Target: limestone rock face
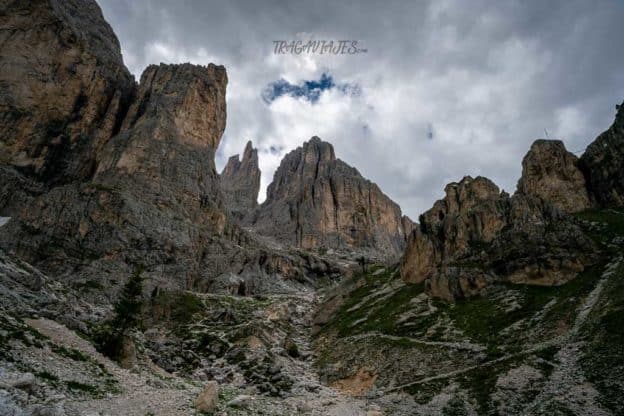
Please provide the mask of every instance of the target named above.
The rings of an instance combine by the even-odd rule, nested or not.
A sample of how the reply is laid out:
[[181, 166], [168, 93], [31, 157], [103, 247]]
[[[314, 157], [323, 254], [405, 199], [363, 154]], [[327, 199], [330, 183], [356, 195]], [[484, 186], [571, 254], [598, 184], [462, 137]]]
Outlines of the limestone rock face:
[[135, 87], [134, 79], [123, 64], [118, 40], [109, 25], [105, 22], [96, 1], [39, 0], [31, 2], [9, 1], [3, 3], [0, 19], [0, 40], [3, 52], [0, 57], [0, 114], [0, 158], [26, 174], [49, 184], [65, 183], [90, 177], [94, 171], [98, 153], [106, 143], [118, 130]]
[[[13, 131], [19, 133], [2, 139], [5, 150], [0, 166], [0, 212], [12, 220], [0, 230], [0, 245], [51, 274], [102, 280], [103, 286], [109, 288], [108, 277], [123, 277], [141, 263], [154, 284], [188, 287], [205, 274], [219, 275], [246, 256], [238, 248], [245, 238], [228, 219], [214, 162], [214, 155], [225, 127], [226, 109], [225, 105], [226, 73], [222, 66], [170, 65], [149, 66], [142, 75], [140, 85], [136, 86], [122, 62], [118, 43], [95, 2], [51, 1], [12, 2], [0, 18], [6, 30], [5, 44], [14, 49], [3, 55], [0, 76], [6, 89], [1, 96], [16, 117], [3, 118], [3, 133]], [[62, 124], [63, 130], [51, 138], [47, 124], [51, 121]], [[55, 155], [53, 172], [46, 155]]]
[[605, 207], [624, 207], [624, 103], [621, 105], [617, 106], [618, 111], [614, 122], [610, 128], [604, 132], [592, 143], [588, 146], [580, 161], [580, 165], [586, 176], [591, 195], [598, 204]]
[[[231, 256], [236, 256], [239, 250], [234, 248], [243, 236], [229, 223], [214, 163], [214, 154], [225, 125], [225, 90], [227, 79], [224, 68], [211, 65], [204, 67], [184, 64], [149, 66], [143, 75], [136, 101], [131, 105], [120, 132], [106, 143], [99, 155], [99, 162], [93, 180], [55, 187], [35, 197], [23, 195], [3, 208], [14, 218], [2, 231], [0, 243], [53, 274], [62, 273], [69, 267], [82, 270], [89, 276], [100, 267], [117, 275], [129, 272], [135, 264], [144, 264], [148, 272], [159, 270], [153, 278], [160, 284], [187, 287], [200, 278], [202, 273], [221, 273], [228, 269]], [[180, 277], [172, 280], [164, 278], [167, 274]], [[211, 256], [220, 254], [218, 262]]]
[[[315, 256], [267, 246], [243, 231], [229, 213], [213, 159], [225, 127], [227, 74], [221, 65], [154, 65], [147, 67], [136, 86], [122, 63], [117, 42], [94, 2], [59, 2], [42, 0], [26, 3], [12, 1], [0, 17], [11, 36], [3, 39], [11, 54], [2, 54], [0, 72], [3, 104], [24, 109], [0, 120], [8, 128], [20, 133], [0, 141], [4, 151], [0, 155], [0, 217], [11, 217], [0, 229], [0, 249], [42, 270], [46, 275], [73, 283], [89, 281], [101, 285], [104, 290], [85, 293], [95, 305], [113, 300], [126, 279], [140, 268], [147, 289], [211, 289], [222, 286], [243, 294], [292, 290], [293, 286], [314, 285], [316, 277], [330, 277], [340, 270]], [[62, 119], [68, 140], [79, 137], [87, 147], [62, 146], [53, 151], [58, 169], [51, 170], [42, 155], [50, 154], [46, 124], [49, 117]], [[68, 94], [85, 94], [77, 101], [91, 110], [66, 113], [53, 107]], [[56, 61], [68, 58], [94, 65], [88, 77], [80, 65], [68, 69]], [[46, 85], [31, 84], [31, 74], [45, 74], [35, 80]], [[23, 85], [16, 81], [20, 74], [26, 77]]]
[[436, 202], [432, 208], [419, 217], [419, 227], [411, 236], [403, 259], [402, 276], [405, 281], [418, 283], [429, 277], [439, 262], [467, 251], [471, 245], [490, 243], [506, 223], [506, 213], [509, 203], [507, 194], [501, 193], [497, 186], [487, 178], [481, 177], [474, 178], [466, 176], [460, 182], [447, 185], [445, 189], [446, 197]]
[[[225, 127], [225, 91], [227, 79], [224, 67], [210, 64], [206, 67], [188, 64], [149, 66], [142, 74], [137, 96], [124, 120], [121, 131], [103, 150], [94, 180], [111, 186], [136, 187], [146, 200], [156, 199], [155, 203], [162, 203], [170, 199], [169, 207], [179, 207], [180, 211], [191, 215], [194, 220], [202, 220], [209, 216], [223, 217], [223, 202], [213, 158]], [[225, 219], [220, 217], [218, 229], [223, 227]]]
[[421, 215], [419, 227], [414, 230], [409, 238], [406, 250], [401, 262], [401, 276], [407, 283], [424, 283], [429, 294], [450, 301], [476, 295], [491, 283], [504, 281], [540, 285], [557, 285], [572, 279], [594, 260], [595, 246], [563, 211], [536, 196], [518, 193], [511, 197], [500, 189], [488, 179], [465, 177], [460, 182], [447, 185], [445, 198], [435, 203], [432, 209]]
[[400, 207], [382, 193], [375, 184], [363, 178], [357, 170], [336, 158], [333, 146], [314, 136], [310, 141], [285, 156], [275, 174], [274, 179], [268, 188], [266, 200], [248, 220], [260, 234], [269, 235], [303, 248], [368, 248], [384, 255], [396, 255], [403, 249], [406, 240], [405, 225], [411, 221], [402, 218]]
[[260, 185], [261, 173], [258, 162], [258, 151], [252, 147], [252, 143], [250, 140], [246, 146], [241, 160], [238, 155], [230, 157], [220, 176], [222, 189], [226, 200], [226, 204], [237, 218], [241, 219], [248, 214], [258, 205], [257, 201]]
[[588, 209], [591, 205], [587, 190], [585, 178], [578, 166], [578, 158], [566, 150], [563, 142], [556, 140], [536, 140], [522, 161], [523, 172], [518, 184], [518, 192], [527, 195], [533, 195], [568, 213], [576, 212]]

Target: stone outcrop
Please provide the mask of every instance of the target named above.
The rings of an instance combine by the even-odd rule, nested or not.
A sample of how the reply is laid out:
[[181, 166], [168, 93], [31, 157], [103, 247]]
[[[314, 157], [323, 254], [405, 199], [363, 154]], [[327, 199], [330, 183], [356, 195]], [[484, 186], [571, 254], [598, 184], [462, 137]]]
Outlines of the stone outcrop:
[[226, 200], [226, 204], [230, 210], [237, 218], [241, 219], [258, 206], [257, 199], [260, 186], [261, 173], [258, 162], [258, 154], [257, 149], [254, 149], [250, 140], [246, 146], [241, 160], [238, 155], [230, 157], [220, 176], [222, 189]]
[[[118, 42], [94, 1], [56, 3], [51, 0], [24, 4], [13, 1], [0, 17], [10, 54], [4, 55], [0, 74], [3, 105], [9, 106], [2, 121], [4, 133], [13, 129], [18, 134], [2, 137], [0, 167], [0, 217], [12, 218], [0, 228], [0, 249], [36, 266], [49, 276], [70, 282], [90, 282], [104, 289], [87, 294], [95, 304], [113, 299], [127, 277], [141, 269], [147, 290], [155, 288], [211, 290], [238, 281], [235, 291], [250, 294], [265, 290], [287, 290], [294, 285], [315, 285], [314, 278], [337, 274], [336, 267], [311, 255], [269, 248], [242, 230], [229, 212], [213, 159], [225, 127], [227, 74], [223, 67], [214, 65], [152, 65], [146, 68], [137, 86], [122, 63]], [[61, 120], [62, 140], [48, 134], [48, 120]], [[79, 103], [78, 110], [65, 112], [66, 100]], [[17, 82], [18, 74], [26, 75], [24, 85]]]
[[317, 137], [313, 138], [285, 156], [275, 174], [273, 181], [268, 188], [266, 201], [250, 216], [249, 221], [257, 232], [275, 237], [280, 241], [308, 249], [316, 248], [351, 249], [370, 249], [385, 257], [399, 254], [406, 242], [405, 225], [411, 222], [403, 218], [399, 206], [382, 193], [376, 185], [362, 177], [358, 171], [335, 157], [333, 146]]
[[624, 103], [621, 105], [617, 106], [617, 112], [615, 120], [611, 127], [600, 135], [594, 142], [589, 145], [580, 160], [580, 166], [586, 176], [591, 196], [598, 205], [606, 207], [624, 207]]
[[584, 175], [578, 166], [578, 158], [573, 154], [567, 151], [562, 141], [556, 140], [536, 140], [522, 162], [523, 169], [521, 178], [518, 183], [518, 192], [527, 195], [532, 195], [546, 201], [555, 207], [569, 213], [581, 211], [587, 209], [591, 206]]
[[595, 260], [596, 248], [581, 230], [569, 214], [595, 207], [621, 207], [624, 203], [624, 152], [624, 110], [619, 106], [614, 124], [590, 144], [580, 160], [566, 149], [560, 140], [537, 140], [522, 161], [523, 170], [516, 193], [511, 197], [503, 193], [490, 181], [484, 178], [464, 178], [461, 182], [447, 185], [445, 198], [435, 203], [432, 209], [421, 215], [419, 227], [411, 233], [401, 265], [401, 273], [404, 280], [413, 283], [425, 282], [430, 294], [450, 300], [473, 295], [494, 281], [543, 285], [557, 285], [570, 280]]
[[30, 2], [8, 1], [3, 3], [0, 19], [0, 42], [3, 52], [0, 58], [0, 114], [0, 161], [12, 165], [21, 172], [49, 184], [65, 183], [88, 178], [93, 174], [99, 151], [118, 130], [135, 87], [134, 79], [123, 64], [118, 40], [95, 2], [42, 0]]
[[401, 264], [401, 274], [404, 281], [411, 283], [424, 283], [429, 294], [450, 301], [476, 295], [491, 283], [504, 281], [540, 285], [558, 285], [570, 280], [594, 260], [595, 246], [563, 211], [531, 193], [526, 195], [519, 192], [511, 197], [486, 178], [464, 177], [460, 182], [447, 185], [445, 198], [435, 203], [432, 209], [421, 215], [419, 227], [411, 233]]

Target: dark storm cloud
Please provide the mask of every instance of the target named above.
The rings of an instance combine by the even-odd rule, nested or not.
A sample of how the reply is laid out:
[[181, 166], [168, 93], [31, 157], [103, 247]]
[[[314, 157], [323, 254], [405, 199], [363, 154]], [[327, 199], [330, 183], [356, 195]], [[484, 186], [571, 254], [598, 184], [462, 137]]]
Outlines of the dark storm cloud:
[[[613, 121], [614, 105], [624, 100], [624, 24], [624, 3], [617, 1], [461, 1], [457, 0], [360, 2], [198, 1], [100, 0], [103, 12], [119, 36], [126, 64], [137, 76], [149, 63], [191, 61], [202, 65], [212, 61], [228, 67], [228, 124], [217, 158], [221, 165], [228, 155], [240, 153], [249, 138], [261, 148], [262, 186], [266, 186], [282, 156], [315, 134], [335, 144], [337, 156], [356, 166], [362, 174], [375, 181], [414, 218], [440, 196], [446, 182], [458, 180], [465, 174], [488, 176], [508, 191], [513, 191], [520, 172], [520, 161], [532, 141], [548, 131], [551, 138], [562, 138], [570, 150], [581, 150]], [[289, 56], [273, 54], [274, 39], [357, 39], [369, 52], [350, 56]], [[318, 88], [313, 101], [307, 94], [275, 93], [267, 104], [262, 98], [262, 89], [278, 80], [297, 88], [312, 80], [319, 81], [325, 72], [341, 83], [361, 86], [361, 94], [344, 94], [337, 88]]]

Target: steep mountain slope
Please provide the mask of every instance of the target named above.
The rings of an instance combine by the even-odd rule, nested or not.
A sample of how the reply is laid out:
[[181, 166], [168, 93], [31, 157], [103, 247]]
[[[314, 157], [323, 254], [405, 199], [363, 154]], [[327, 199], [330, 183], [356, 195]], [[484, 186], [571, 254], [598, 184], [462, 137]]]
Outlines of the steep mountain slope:
[[243, 155], [242, 160], [236, 155], [230, 157], [220, 176], [222, 189], [226, 200], [226, 204], [237, 218], [241, 219], [251, 212], [257, 205], [258, 193], [259, 193], [261, 174], [258, 162], [258, 154], [257, 149], [254, 149], [250, 140], [246, 145]]
[[369, 255], [382, 258], [397, 256], [405, 246], [406, 228], [411, 228], [411, 221], [402, 215], [399, 206], [382, 193], [376, 185], [363, 178], [357, 170], [336, 158], [333, 146], [317, 137], [313, 138], [284, 157], [267, 191], [267, 200], [246, 220], [258, 233], [271, 236], [302, 248], [322, 248], [368, 251]]
[[[16, 133], [2, 136], [1, 145], [8, 149], [0, 163], [0, 215], [11, 219], [0, 231], [0, 246], [53, 276], [97, 284], [104, 289], [93, 301], [108, 303], [137, 268], [141, 268], [149, 288], [220, 290], [248, 293], [270, 290], [287, 290], [291, 285], [314, 284], [317, 277], [326, 278], [338, 268], [314, 256], [286, 248], [274, 251], [239, 228], [237, 218], [230, 215], [213, 159], [225, 127], [227, 75], [223, 66], [151, 65], [143, 72], [139, 85], [135, 84], [121, 60], [118, 42], [94, 1], [57, 3], [53, 0], [34, 2], [27, 7], [12, 1], [2, 18], [7, 29], [8, 54], [3, 54], [1, 76], [6, 87], [2, 97], [8, 107], [3, 131]], [[53, 132], [45, 126], [52, 120], [63, 129]], [[28, 75], [25, 84], [15, 81], [20, 72]], [[25, 25], [25, 15], [33, 25]]]
[[418, 229], [411, 235], [401, 266], [401, 274], [406, 282], [417, 283], [425, 281], [427, 292], [434, 296], [450, 300], [479, 294], [484, 287], [496, 281], [545, 285], [557, 285], [569, 281], [595, 261], [596, 247], [567, 214], [591, 207], [588, 189], [576, 157], [565, 150], [562, 141], [537, 140], [523, 160], [523, 172], [514, 196], [503, 193], [487, 178], [479, 177], [475, 179], [467, 177], [458, 183], [451, 183], [445, 188], [446, 196], [443, 200], [437, 201], [431, 209], [420, 216]]
[[[330, 384], [344, 391], [375, 398], [389, 414], [527, 414], [621, 415], [622, 409], [624, 351], [615, 316], [622, 311], [622, 282], [624, 278], [624, 211], [621, 206], [612, 209], [614, 199], [604, 199], [604, 190], [585, 180], [577, 159], [565, 151], [561, 142], [537, 141], [524, 159], [522, 177], [514, 197], [503, 193], [488, 179], [467, 177], [446, 187], [446, 197], [421, 216], [419, 225], [412, 234], [400, 268], [375, 267], [331, 290], [315, 316], [317, 367]], [[591, 177], [617, 184], [619, 160], [615, 157], [594, 166], [599, 172], [583, 171]], [[588, 151], [600, 143], [603, 154], [617, 154], [624, 145], [624, 137], [611, 129], [607, 146], [602, 134]], [[589, 205], [602, 200], [604, 206]]]

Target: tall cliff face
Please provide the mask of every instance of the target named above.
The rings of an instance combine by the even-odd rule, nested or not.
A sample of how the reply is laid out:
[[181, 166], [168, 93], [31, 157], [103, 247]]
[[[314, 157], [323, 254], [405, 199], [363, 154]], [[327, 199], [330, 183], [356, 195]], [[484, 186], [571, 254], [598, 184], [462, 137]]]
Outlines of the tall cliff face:
[[[91, 294], [93, 304], [113, 297], [123, 281], [140, 267], [148, 287], [212, 290], [246, 294], [263, 291], [288, 290], [303, 283], [313, 285], [317, 276], [333, 276], [339, 268], [313, 255], [268, 248], [243, 231], [229, 212], [213, 159], [225, 127], [227, 74], [221, 65], [154, 65], [147, 67], [136, 86], [122, 62], [117, 41], [94, 0], [60, 2], [40, 0], [27, 3], [13, 2], [0, 15], [3, 26], [11, 29], [1, 35], [11, 54], [1, 56], [0, 75], [3, 105], [10, 107], [0, 121], [6, 129], [16, 129], [16, 134], [2, 136], [0, 159], [0, 216], [12, 218], [0, 228], [0, 250], [6, 250], [57, 278], [67, 279], [72, 284], [95, 282], [105, 289]], [[60, 120], [62, 137], [49, 136], [48, 121]], [[257, 164], [253, 150], [248, 165]], [[25, 76], [25, 84], [18, 83], [19, 75]]]
[[401, 266], [401, 273], [404, 281], [417, 283], [425, 281], [430, 294], [450, 300], [475, 294], [494, 280], [548, 285], [559, 284], [573, 278], [594, 260], [596, 249], [568, 214], [585, 210], [595, 206], [610, 207], [624, 205], [624, 183], [624, 111], [620, 106], [614, 124], [590, 145], [580, 160], [566, 149], [561, 141], [537, 140], [522, 161], [523, 169], [516, 193], [513, 197], [500, 193], [495, 185], [485, 178], [464, 178], [460, 183], [447, 185], [445, 198], [420, 217], [420, 226], [410, 236]]
[[580, 160], [580, 166], [586, 176], [592, 198], [600, 205], [607, 207], [620, 207], [624, 206], [624, 162], [624, 102], [618, 106], [615, 120], [611, 127], [599, 136], [594, 142], [589, 145]]
[[220, 176], [222, 189], [226, 200], [226, 204], [230, 210], [237, 218], [242, 219], [258, 206], [257, 200], [260, 186], [261, 172], [259, 168], [257, 149], [254, 149], [250, 140], [246, 146], [241, 160], [238, 155], [230, 157]]
[[[411, 283], [425, 282], [425, 287], [430, 295], [451, 301], [475, 295], [488, 285], [497, 282], [525, 283], [539, 285], [556, 285], [569, 281], [595, 260], [596, 249], [593, 244], [575, 223], [561, 209], [545, 200], [546, 194], [529, 189], [526, 194], [519, 192], [512, 196], [500, 191], [490, 179], [465, 177], [461, 182], [447, 185], [445, 198], [436, 202], [432, 208], [421, 216], [419, 226], [410, 236], [401, 264], [401, 275], [404, 281]], [[580, 188], [581, 195], [586, 192], [584, 188]]]
[[159, 203], [169, 200], [169, 208], [177, 207], [194, 219], [215, 215], [221, 217], [219, 228], [224, 227], [223, 201], [214, 162], [214, 156], [225, 126], [226, 109], [225, 96], [227, 78], [224, 67], [210, 64], [206, 67], [188, 64], [176, 65], [149, 66], [142, 74], [137, 96], [124, 120], [120, 133], [103, 149], [95, 176], [93, 181], [123, 187], [134, 187], [148, 200], [157, 196]]
[[3, 51], [0, 58], [0, 113], [0, 152], [3, 163], [8, 163], [28, 175], [47, 184], [66, 183], [77, 179], [84, 180], [93, 174], [98, 152], [118, 130], [135, 87], [134, 79], [123, 64], [118, 40], [95, 2], [39, 0], [30, 2], [10, 1], [3, 2], [3, 11], [0, 17], [0, 43]]
[[404, 246], [406, 237], [405, 228], [411, 221], [402, 218], [399, 206], [382, 193], [376, 185], [363, 178], [357, 170], [335, 157], [333, 146], [315, 137], [284, 157], [267, 191], [267, 199], [248, 220], [259, 233], [269, 235], [304, 248], [324, 248], [370, 249], [384, 256], [398, 254]]
[[518, 192], [527, 195], [532, 195], [546, 201], [562, 211], [570, 213], [588, 209], [591, 205], [585, 178], [579, 167], [579, 161], [577, 157], [566, 150], [563, 142], [556, 140], [537, 140], [532, 145], [529, 151], [522, 161], [522, 176], [518, 183]]
[[[103, 287], [111, 287], [106, 278], [127, 274], [139, 263], [146, 267], [146, 275], [166, 285], [187, 287], [206, 275], [213, 276], [230, 269], [231, 263], [241, 261], [241, 250], [236, 248], [245, 238], [228, 219], [213, 158], [225, 127], [225, 93], [227, 78], [224, 68], [210, 64], [206, 67], [187, 64], [150, 66], [144, 72], [137, 87], [122, 62], [118, 43], [94, 1], [73, 2], [37, 1], [23, 6], [14, 1], [0, 18], [11, 34], [4, 42], [21, 51], [5, 55], [9, 63], [1, 67], [0, 76], [9, 91], [1, 97], [15, 110], [2, 120], [6, 131], [12, 129], [18, 133], [1, 140], [6, 151], [0, 167], [0, 215], [13, 218], [0, 231], [0, 245], [55, 275], [67, 273], [72, 279], [89, 278], [103, 279]], [[51, 119], [63, 126], [60, 136], [50, 136], [47, 126]], [[26, 82], [19, 84], [18, 74], [27, 74]]]

